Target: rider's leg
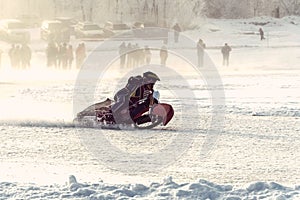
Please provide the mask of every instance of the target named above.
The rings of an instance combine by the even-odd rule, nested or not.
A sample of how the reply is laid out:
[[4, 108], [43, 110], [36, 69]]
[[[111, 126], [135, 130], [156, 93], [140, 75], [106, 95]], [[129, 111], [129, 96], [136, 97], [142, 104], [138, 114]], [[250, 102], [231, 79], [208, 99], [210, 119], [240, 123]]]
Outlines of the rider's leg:
[[141, 116], [138, 118], [136, 120], [137, 125], [139, 125], [145, 123], [151, 122], [151, 119], [149, 115], [145, 115]]
[[134, 122], [142, 115], [149, 110], [149, 106], [145, 104], [141, 104], [139, 105], [138, 106], [138, 107], [132, 109], [130, 112], [131, 117]]

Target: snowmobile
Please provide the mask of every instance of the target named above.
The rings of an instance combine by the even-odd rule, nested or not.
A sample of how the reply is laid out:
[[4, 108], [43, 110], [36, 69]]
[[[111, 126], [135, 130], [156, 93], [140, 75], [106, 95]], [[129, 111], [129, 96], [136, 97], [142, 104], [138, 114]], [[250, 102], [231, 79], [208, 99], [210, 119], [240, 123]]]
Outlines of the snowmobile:
[[[94, 104], [88, 107], [82, 111], [78, 113], [74, 121], [77, 125], [87, 127], [96, 127], [103, 128], [121, 129], [121, 127], [133, 127], [139, 129], [150, 129], [160, 125], [166, 126], [172, 118], [174, 114], [174, 111], [172, 106], [168, 104], [164, 103], [156, 103], [152, 105], [148, 112], [142, 111], [138, 114], [136, 119], [129, 119], [127, 124], [118, 124], [115, 119], [113, 115], [112, 108], [111, 108], [114, 103], [114, 101], [108, 98], [105, 101]], [[143, 120], [149, 118], [150, 116], [150, 120]]]

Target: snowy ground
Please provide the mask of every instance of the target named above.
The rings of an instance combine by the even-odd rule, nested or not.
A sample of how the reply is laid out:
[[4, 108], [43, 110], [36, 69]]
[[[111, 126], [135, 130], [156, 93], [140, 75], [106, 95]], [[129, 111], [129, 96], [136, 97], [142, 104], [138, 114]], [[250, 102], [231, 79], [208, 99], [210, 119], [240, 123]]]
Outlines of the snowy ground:
[[[168, 126], [149, 131], [124, 130], [120, 131], [91, 129], [75, 127], [72, 122], [74, 115], [73, 111], [88, 106], [90, 102], [84, 102], [78, 107], [73, 108], [75, 83], [78, 74], [78, 70], [64, 71], [45, 68], [45, 59], [43, 48], [47, 45], [33, 36], [33, 68], [28, 71], [16, 71], [9, 68], [7, 55], [4, 53], [0, 77], [1, 92], [0, 97], [0, 134], [0, 199], [57, 199], [61, 198], [80, 199], [300, 199], [299, 179], [300, 169], [299, 153], [300, 81], [300, 42], [299, 29], [300, 19], [296, 17], [287, 17], [282, 19], [260, 18], [241, 20], [203, 20], [198, 31], [188, 31], [184, 33], [194, 41], [201, 37], [208, 47], [207, 55], [214, 63], [224, 85], [205, 85], [210, 81], [214, 82], [216, 75], [212, 68], [206, 67], [198, 74], [196, 70], [177, 56], [170, 55], [168, 63], [174, 71], [186, 80], [187, 84], [174, 77], [169, 70], [158, 70], [163, 80], [156, 85], [161, 94], [161, 101], [172, 104], [175, 109], [175, 117]], [[119, 69], [116, 61], [98, 83], [95, 93], [83, 90], [83, 94], [93, 96], [92, 100], [102, 100], [113, 95], [127, 73], [138, 73], [138, 69]], [[213, 91], [225, 91], [225, 104], [218, 105], [221, 110], [225, 110], [224, 124], [215, 123], [212, 113]], [[110, 48], [102, 48], [101, 43], [87, 42], [87, 46], [90, 51], [100, 45], [94, 53], [94, 57], [108, 57], [115, 52], [120, 41], [106, 43]], [[229, 67], [222, 67], [220, 48], [226, 42], [233, 47]], [[169, 49], [174, 50], [182, 48], [184, 53], [195, 56], [195, 50], [192, 46], [169, 43]], [[258, 28], [253, 22], [267, 23], [264, 27], [267, 39], [263, 41], [259, 41]], [[107, 151], [112, 146], [123, 152], [124, 160], [115, 152]], [[191, 91], [195, 96], [190, 98], [178, 95], [182, 91]], [[211, 125], [225, 126], [220, 132], [211, 131]], [[142, 44], [161, 45], [158, 41], [138, 41]], [[152, 62], [158, 64], [158, 52], [154, 52]], [[7, 52], [9, 45], [1, 42], [1, 47]], [[164, 154], [164, 147], [169, 145], [170, 154]], [[75, 175], [78, 181], [68, 180], [70, 175]], [[150, 161], [151, 153], [159, 157]], [[222, 96], [218, 96], [218, 103], [222, 102]], [[72, 41], [75, 47], [79, 41]], [[212, 64], [206, 59], [207, 66]]]

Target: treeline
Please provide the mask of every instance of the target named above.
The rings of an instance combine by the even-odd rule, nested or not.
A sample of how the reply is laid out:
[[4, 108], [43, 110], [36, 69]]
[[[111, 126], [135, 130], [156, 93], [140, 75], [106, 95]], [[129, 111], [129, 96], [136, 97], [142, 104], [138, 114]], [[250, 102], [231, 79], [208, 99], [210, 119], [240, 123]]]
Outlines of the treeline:
[[99, 23], [107, 21], [120, 22], [149, 21], [155, 22], [159, 24], [170, 25], [176, 22], [183, 24], [189, 23], [198, 17], [221, 18], [247, 18], [259, 16], [267, 16], [280, 17], [288, 15], [300, 15], [300, 0], [25, 0], [0, 0], [1, 18], [9, 18], [14, 17], [19, 14], [27, 14], [31, 13], [39, 15], [42, 19], [48, 19], [57, 16], [71, 16], [84, 21], [93, 21]]
[[280, 17], [288, 15], [300, 15], [300, 0], [205, 0], [205, 6], [203, 11], [207, 17], [216, 18], [248, 18], [260, 16], [265, 16]]

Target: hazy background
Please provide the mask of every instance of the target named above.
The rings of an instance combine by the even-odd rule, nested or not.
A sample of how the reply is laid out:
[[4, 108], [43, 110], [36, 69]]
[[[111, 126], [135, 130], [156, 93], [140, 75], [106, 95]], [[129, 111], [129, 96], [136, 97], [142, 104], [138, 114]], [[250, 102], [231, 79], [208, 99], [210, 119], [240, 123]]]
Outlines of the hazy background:
[[35, 14], [44, 19], [49, 19], [62, 16], [73, 17], [79, 20], [84, 20], [93, 21], [97, 23], [101, 23], [109, 20], [113, 22], [123, 22], [125, 23], [139, 21], [147, 21], [156, 22], [159, 24], [169, 26], [177, 22], [185, 26], [190, 26], [197, 23], [197, 18], [209, 17], [210, 18], [248, 18], [258, 16], [271, 16], [276, 17], [276, 8], [277, 10], [277, 16], [296, 15], [300, 15], [300, 0], [0, 0], [0, 18], [14, 18], [20, 14]]

